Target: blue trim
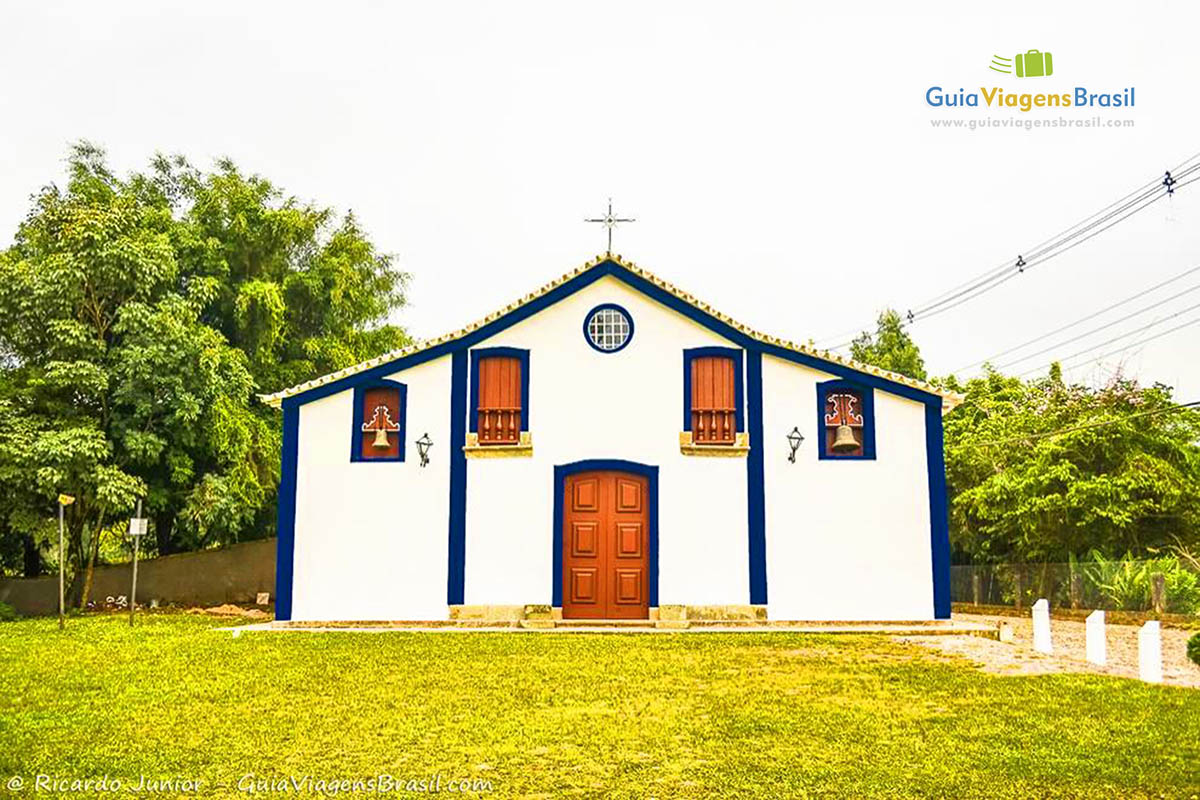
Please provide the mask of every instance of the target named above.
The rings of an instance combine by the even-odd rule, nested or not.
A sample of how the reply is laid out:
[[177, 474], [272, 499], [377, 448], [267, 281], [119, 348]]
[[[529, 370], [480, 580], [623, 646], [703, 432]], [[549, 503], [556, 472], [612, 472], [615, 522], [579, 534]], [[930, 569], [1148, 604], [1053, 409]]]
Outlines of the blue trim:
[[529, 381], [530, 377], [530, 350], [508, 347], [491, 347], [470, 350], [470, 403], [468, 411], [470, 433], [477, 433], [478, 417], [479, 360], [491, 356], [518, 358], [521, 363], [521, 390], [522, 400], [521, 431], [529, 432], [530, 410]]
[[448, 540], [447, 605], [460, 605], [464, 602], [465, 586], [465, 550], [467, 483], [467, 465], [464, 451], [467, 410], [467, 351], [462, 350], [454, 352], [452, 359], [451, 388], [449, 521]]
[[[583, 334], [586, 342], [596, 351], [605, 354], [611, 354], [619, 352], [630, 344], [635, 332], [633, 315], [626, 308], [614, 303], [604, 303], [594, 307], [584, 316], [583, 325]], [[595, 313], [605, 309], [613, 309], [619, 311], [625, 318], [629, 327], [629, 334], [625, 341], [618, 347], [612, 350], [605, 350], [596, 345], [592, 340], [588, 328], [588, 322]]]
[[290, 620], [292, 616], [295, 518], [296, 485], [298, 448], [299, 404], [285, 404], [283, 410], [283, 430], [281, 476], [277, 499], [277, 549], [275, 571], [275, 620]]
[[[817, 401], [817, 454], [819, 460], [842, 461], [876, 460], [875, 418], [872, 388], [858, 381], [840, 380], [833, 380], [816, 383]], [[832, 391], [847, 389], [858, 392], [862, 399], [861, 413], [864, 421], [862, 431], [863, 443], [861, 455], [838, 455], [826, 453], [826, 429], [824, 418], [827, 394]], [[940, 415], [940, 403], [936, 406], [928, 405], [926, 409], [934, 408]]]
[[934, 613], [936, 619], [949, 619], [951, 615], [950, 570], [950, 550], [948, 516], [948, 503], [944, 457], [943, 424], [940, 409], [927, 405], [925, 414], [930, 513]]
[[691, 361], [697, 357], [712, 356], [730, 357], [734, 360], [735, 374], [735, 401], [736, 427], [738, 432], [745, 432], [745, 408], [743, 370], [743, 350], [735, 348], [709, 346], [683, 350], [683, 426], [681, 430], [691, 432], [691, 398], [692, 394], [691, 371]]
[[762, 374], [762, 357], [760, 352], [750, 351], [747, 356], [747, 370], [750, 449], [747, 460], [747, 495], [750, 603], [754, 605], [766, 605], [768, 601], [767, 581], [765, 516], [763, 405]]
[[659, 568], [658, 489], [658, 467], [628, 461], [611, 459], [592, 459], [554, 466], [554, 482], [552, 584], [552, 606], [562, 607], [562, 595], [564, 494], [565, 480], [567, 476], [581, 472], [601, 470], [621, 471], [647, 477], [649, 485], [649, 546], [648, 605], [656, 608], [659, 604], [658, 588]]
[[[369, 383], [355, 386], [353, 393], [353, 420], [351, 432], [351, 462], [403, 462], [405, 458], [408, 429], [406, 424], [407, 404], [407, 385], [393, 380], [378, 379]], [[363, 397], [367, 391], [377, 388], [393, 388], [398, 390], [399, 443], [397, 456], [371, 457], [363, 457], [362, 452]]]
[[497, 334], [607, 276], [612, 276], [645, 295], [745, 349], [755, 349], [767, 354], [920, 402], [942, 408], [942, 398], [938, 395], [854, 369], [846, 365], [758, 341], [712, 315], [696, 308], [665, 290], [614, 262], [606, 260], [583, 272], [543, 295], [458, 338], [420, 352], [381, 364], [359, 373], [308, 390], [288, 398], [284, 402], [303, 404], [443, 356], [460, 349], [469, 347]]

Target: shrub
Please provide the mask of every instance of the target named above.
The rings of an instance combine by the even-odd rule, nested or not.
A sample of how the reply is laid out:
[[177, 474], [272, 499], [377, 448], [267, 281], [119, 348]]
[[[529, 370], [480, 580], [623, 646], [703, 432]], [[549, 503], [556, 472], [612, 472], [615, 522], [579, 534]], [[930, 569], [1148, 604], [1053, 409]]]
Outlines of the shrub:
[[1200, 666], [1200, 632], [1198, 632], [1189, 639], [1187, 646], [1187, 654], [1190, 660], [1191, 660]]
[[1085, 578], [1113, 609], [1128, 610], [1145, 610], [1151, 606], [1151, 576], [1156, 573], [1164, 574], [1164, 587], [1168, 612], [1186, 614], [1200, 612], [1200, 575], [1176, 556], [1166, 556], [1153, 559], [1137, 560], [1129, 552], [1119, 559], [1109, 559], [1094, 549], [1090, 555], [1090, 563], [1081, 565]]
[[18, 615], [14, 607], [8, 603], [0, 602], [0, 622], [5, 622], [17, 620]]

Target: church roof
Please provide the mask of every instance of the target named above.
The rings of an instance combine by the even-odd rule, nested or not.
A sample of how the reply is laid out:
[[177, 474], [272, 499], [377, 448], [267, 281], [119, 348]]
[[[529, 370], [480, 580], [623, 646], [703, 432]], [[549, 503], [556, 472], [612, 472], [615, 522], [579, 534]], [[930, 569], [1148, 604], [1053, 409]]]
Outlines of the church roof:
[[420, 354], [449, 345], [497, 323], [594, 270], [610, 265], [646, 282], [685, 304], [709, 319], [714, 320], [756, 342], [850, 370], [942, 398], [943, 410], [948, 410], [962, 403], [962, 395], [943, 390], [928, 383], [846, 358], [835, 353], [760, 332], [732, 319], [701, 300], [618, 255], [606, 254], [597, 257], [489, 315], [458, 330], [385, 353], [352, 366], [341, 369], [272, 394], [258, 395], [260, 401], [279, 409], [285, 400]]

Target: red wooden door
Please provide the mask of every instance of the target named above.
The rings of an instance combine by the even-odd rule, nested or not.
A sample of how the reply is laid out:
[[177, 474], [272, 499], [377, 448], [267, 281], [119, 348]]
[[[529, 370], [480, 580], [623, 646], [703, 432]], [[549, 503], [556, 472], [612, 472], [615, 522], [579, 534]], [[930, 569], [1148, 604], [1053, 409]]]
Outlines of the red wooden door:
[[649, 486], [647, 478], [623, 472], [598, 471], [574, 474], [565, 478], [563, 526], [563, 618], [624, 619], [648, 619], [649, 559]]

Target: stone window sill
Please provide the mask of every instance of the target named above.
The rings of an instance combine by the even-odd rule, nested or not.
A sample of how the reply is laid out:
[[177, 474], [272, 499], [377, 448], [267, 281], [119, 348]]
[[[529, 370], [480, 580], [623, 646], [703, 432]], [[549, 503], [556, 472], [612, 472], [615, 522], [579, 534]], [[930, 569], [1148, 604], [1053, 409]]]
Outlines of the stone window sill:
[[524, 430], [520, 435], [519, 442], [515, 444], [494, 445], [490, 444], [480, 444], [476, 433], [466, 433], [466, 443], [463, 448], [464, 453], [467, 458], [515, 458], [532, 457], [533, 449], [530, 432]]
[[683, 455], [694, 456], [727, 457], [747, 457], [750, 448], [749, 435], [745, 432], [737, 433], [734, 444], [697, 444], [693, 442], [693, 434], [689, 431], [684, 431], [679, 434], [680, 451]]

